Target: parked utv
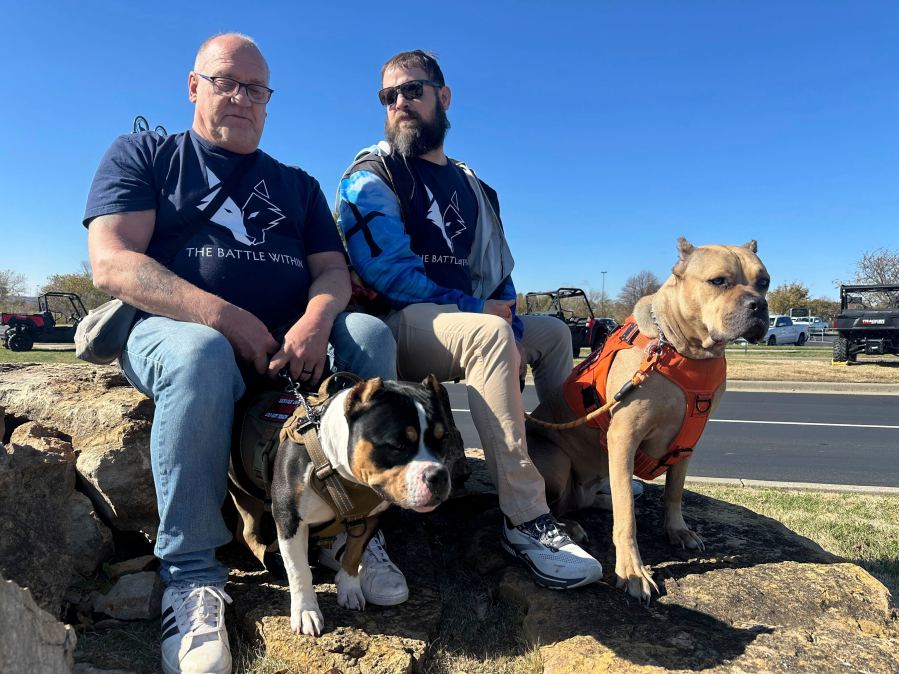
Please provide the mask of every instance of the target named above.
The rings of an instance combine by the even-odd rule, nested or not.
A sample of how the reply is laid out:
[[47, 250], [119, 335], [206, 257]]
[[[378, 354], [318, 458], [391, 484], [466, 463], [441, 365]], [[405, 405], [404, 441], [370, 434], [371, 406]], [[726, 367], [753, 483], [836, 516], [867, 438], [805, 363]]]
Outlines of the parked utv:
[[80, 297], [76, 293], [48, 292], [38, 297], [38, 312], [33, 314], [17, 313], [0, 313], [0, 324], [7, 326], [7, 330], [0, 338], [4, 347], [13, 351], [30, 351], [35, 343], [60, 343], [73, 342], [76, 326], [87, 313]]
[[833, 321], [833, 327], [837, 332], [837, 336], [833, 343], [833, 363], [856, 362], [858, 354], [881, 355], [899, 355], [899, 285], [843, 285], [840, 290], [841, 309]]
[[585, 292], [578, 288], [561, 288], [553, 291], [530, 292], [525, 295], [526, 313], [531, 314], [551, 315], [557, 317], [568, 325], [571, 332], [573, 351], [576, 357], [582, 347], [587, 347], [592, 351], [603, 344], [607, 336], [617, 327], [611, 319], [596, 318]]

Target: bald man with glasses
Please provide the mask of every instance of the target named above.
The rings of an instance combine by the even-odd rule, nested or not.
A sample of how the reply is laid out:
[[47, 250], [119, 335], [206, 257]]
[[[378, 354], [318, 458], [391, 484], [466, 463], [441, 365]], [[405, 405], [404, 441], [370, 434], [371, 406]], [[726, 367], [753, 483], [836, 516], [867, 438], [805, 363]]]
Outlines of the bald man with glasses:
[[224, 619], [228, 570], [216, 558], [216, 549], [232, 539], [220, 514], [226, 492], [234, 403], [251, 387], [287, 368], [299, 382], [313, 383], [329, 370], [350, 370], [363, 377], [395, 378], [395, 342], [384, 324], [371, 316], [344, 313], [351, 289], [341, 241], [318, 182], [300, 169], [282, 164], [258, 149], [273, 89], [269, 85], [269, 67], [255, 43], [244, 35], [224, 33], [203, 43], [188, 78], [188, 97], [195, 107], [192, 129], [165, 137], [149, 132], [118, 137], [102, 159], [91, 188], [84, 218], [95, 285], [140, 310], [119, 362], [130, 383], [155, 401], [150, 456], [160, 519], [155, 548], [165, 589], [162, 604], [162, 671], [230, 673], [231, 659]]

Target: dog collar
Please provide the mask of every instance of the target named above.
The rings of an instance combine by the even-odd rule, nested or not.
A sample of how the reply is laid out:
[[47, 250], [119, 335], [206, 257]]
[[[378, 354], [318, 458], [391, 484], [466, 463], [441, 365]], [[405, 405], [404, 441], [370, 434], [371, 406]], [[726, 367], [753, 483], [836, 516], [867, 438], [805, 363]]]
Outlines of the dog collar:
[[658, 341], [659, 349], [660, 351], [662, 346], [667, 345], [674, 348], [670, 341], [668, 340], [657, 319], [654, 309], [654, 305], [651, 305], [650, 310], [650, 317], [652, 322], [658, 333]]

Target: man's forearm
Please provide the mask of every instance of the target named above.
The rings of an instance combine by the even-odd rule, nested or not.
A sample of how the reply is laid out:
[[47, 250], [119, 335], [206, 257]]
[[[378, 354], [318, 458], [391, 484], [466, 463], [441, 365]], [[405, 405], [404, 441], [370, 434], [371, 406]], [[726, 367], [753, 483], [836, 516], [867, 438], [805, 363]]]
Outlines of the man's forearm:
[[200, 289], [175, 274], [155, 260], [144, 254], [131, 251], [119, 251], [95, 267], [94, 280], [98, 287], [127, 303], [150, 313], [178, 320], [214, 326], [228, 303], [218, 297]]
[[309, 290], [309, 298], [305, 314], [307, 317], [332, 324], [337, 315], [346, 308], [350, 298], [351, 290], [348, 271], [345, 267], [334, 267], [323, 271], [313, 280]]

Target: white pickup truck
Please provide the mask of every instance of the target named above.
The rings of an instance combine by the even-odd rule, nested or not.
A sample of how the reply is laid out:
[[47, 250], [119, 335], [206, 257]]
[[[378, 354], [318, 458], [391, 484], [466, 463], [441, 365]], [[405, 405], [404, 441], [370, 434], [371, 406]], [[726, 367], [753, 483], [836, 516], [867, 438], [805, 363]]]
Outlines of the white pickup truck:
[[771, 315], [769, 318], [769, 328], [765, 339], [766, 343], [770, 346], [781, 344], [795, 344], [802, 347], [808, 340], [809, 332], [809, 324], [794, 323], [790, 317], [785, 315]]

